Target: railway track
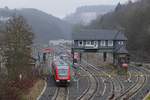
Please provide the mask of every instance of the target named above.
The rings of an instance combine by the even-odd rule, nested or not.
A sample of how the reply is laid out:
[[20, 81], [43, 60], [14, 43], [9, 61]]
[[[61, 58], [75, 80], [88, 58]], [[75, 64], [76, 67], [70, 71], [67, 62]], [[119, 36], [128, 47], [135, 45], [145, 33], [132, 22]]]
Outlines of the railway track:
[[[100, 77], [102, 78], [102, 76], [104, 76], [105, 77], [105, 81], [102, 81], [102, 80], [98, 80], [101, 81], [104, 84], [105, 87], [104, 87], [103, 91], [101, 91], [101, 88], [99, 88], [97, 89], [97, 92], [96, 92], [97, 96], [95, 98], [98, 97], [100, 99], [100, 98], [103, 98], [106, 99], [105, 97], [103, 97], [105, 93], [106, 94], [106, 83], [105, 82], [106, 81], [106, 78], [109, 78], [109, 81], [111, 83], [111, 87], [112, 87], [110, 92], [109, 92], [110, 93], [110, 96], [113, 96], [111, 94], [113, 94], [114, 91], [114, 88], [115, 88], [112, 79], [111, 79], [111, 76], [106, 73], [103, 72], [102, 70], [99, 70], [95, 67], [93, 65], [86, 63], [89, 66], [88, 68], [90, 68], [90, 70], [93, 70], [93, 73], [96, 73], [96, 75], [95, 76], [96, 78], [99, 78]], [[107, 99], [109, 99], [109, 97]], [[97, 75], [97, 74], [99, 74]], [[103, 75], [101, 76], [101, 75]], [[107, 95], [109, 95], [107, 94]]]
[[[136, 72], [138, 76], [137, 75], [137, 79], [136, 81], [133, 85], [128, 88], [124, 90], [124, 86], [123, 85], [120, 81], [119, 79], [111, 79], [112, 89], [112, 90], [109, 97], [108, 96], [107, 100], [126, 100], [130, 99], [138, 93], [143, 87], [146, 82], [147, 78], [146, 75], [142, 74], [145, 73], [140, 70], [137, 70], [135, 67], [134, 69]], [[90, 66], [97, 71], [101, 70], [97, 68], [90, 64], [88, 65]], [[108, 74], [107, 76], [109, 76]]]
[[89, 81], [88, 79], [89, 84], [87, 88], [77, 99], [78, 100], [92, 100], [93, 98], [96, 94], [97, 89], [99, 84], [98, 85], [98, 80], [87, 67], [84, 67], [87, 65], [81, 65], [82, 70], [86, 71], [88, 73], [89, 79]]
[[57, 87], [55, 91], [55, 93], [53, 97], [52, 96], [52, 100], [69, 100], [69, 88], [67, 87]]
[[[93, 65], [89, 64], [84, 61], [87, 65], [88, 65], [94, 70], [95, 70], [96, 73], [103, 73], [103, 75], [108, 77], [109, 79], [110, 84], [111, 82], [111, 87], [110, 85], [111, 89], [111, 92], [110, 90], [109, 95], [108, 94], [107, 92], [108, 97], [107, 98], [103, 97], [108, 100], [112, 100], [123, 92], [124, 88], [123, 84], [120, 82], [118, 78], [116, 80], [115, 78], [113, 79], [110, 75], [103, 71], [103, 69], [100, 69]], [[103, 93], [102, 91], [102, 94], [100, 98], [102, 98], [103, 95], [104, 97], [105, 89]], [[105, 84], [104, 82], [103, 84]]]
[[120, 95], [120, 92], [121, 94], [124, 89], [123, 86], [120, 81], [121, 80], [115, 79], [111, 79], [111, 81], [113, 85], [112, 86], [112, 90], [113, 90], [109, 97], [108, 96], [108, 100], [112, 100], [119, 95]]
[[137, 93], [133, 96], [132, 95], [132, 99], [134, 99], [139, 98], [144, 99], [144, 98], [148, 92], [150, 88], [149, 82], [150, 82], [149, 74], [150, 76], [149, 70], [148, 70], [143, 67], [138, 68], [136, 69], [139, 70], [143, 73], [143, 77], [144, 75], [146, 79], [145, 84], [144, 84], [142, 89]]
[[147, 78], [146, 78], [145, 74], [144, 76], [142, 72], [137, 70], [136, 68], [135, 71], [136, 71], [138, 76], [137, 75], [137, 80], [136, 81], [132, 86], [128, 88], [124, 91], [117, 97], [116, 96], [115, 100], [128, 100], [132, 98], [134, 95], [135, 97], [135, 94], [139, 92], [143, 87], [145, 83]]

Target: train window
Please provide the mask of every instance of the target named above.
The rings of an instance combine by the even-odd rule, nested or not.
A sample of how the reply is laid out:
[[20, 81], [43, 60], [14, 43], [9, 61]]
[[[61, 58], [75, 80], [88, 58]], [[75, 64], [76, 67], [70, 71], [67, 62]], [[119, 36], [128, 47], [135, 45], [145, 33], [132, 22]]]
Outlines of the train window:
[[68, 70], [66, 69], [59, 69], [58, 72], [59, 72], [59, 76], [66, 76], [68, 74]]

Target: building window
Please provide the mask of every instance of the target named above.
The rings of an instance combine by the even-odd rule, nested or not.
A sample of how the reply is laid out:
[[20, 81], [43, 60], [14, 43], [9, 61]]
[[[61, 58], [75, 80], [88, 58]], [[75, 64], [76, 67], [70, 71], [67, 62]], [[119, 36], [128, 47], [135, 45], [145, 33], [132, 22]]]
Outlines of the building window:
[[95, 48], [98, 48], [98, 41], [93, 41], [93, 44]]
[[100, 46], [106, 46], [106, 41], [101, 41], [100, 44]]
[[118, 41], [119, 46], [120, 45], [123, 45], [125, 43], [122, 41]]
[[91, 41], [91, 45], [94, 45], [94, 41]]
[[113, 46], [113, 41], [108, 41], [108, 46]]
[[78, 41], [78, 46], [83, 46], [83, 41]]
[[91, 45], [91, 41], [86, 41], [86, 45]]

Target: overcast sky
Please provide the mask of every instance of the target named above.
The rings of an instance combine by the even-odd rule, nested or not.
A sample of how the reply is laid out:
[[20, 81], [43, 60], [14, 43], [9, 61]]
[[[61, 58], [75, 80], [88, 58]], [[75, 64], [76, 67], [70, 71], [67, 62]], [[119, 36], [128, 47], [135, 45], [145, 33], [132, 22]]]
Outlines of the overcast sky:
[[115, 5], [119, 2], [124, 3], [128, 1], [129, 0], [0, 0], [0, 7], [4, 7], [7, 6], [10, 8], [36, 8], [40, 10], [44, 11], [55, 16], [60, 17], [58, 18], [63, 18], [66, 14], [70, 14], [70, 13], [74, 12], [77, 7], [85, 5]]

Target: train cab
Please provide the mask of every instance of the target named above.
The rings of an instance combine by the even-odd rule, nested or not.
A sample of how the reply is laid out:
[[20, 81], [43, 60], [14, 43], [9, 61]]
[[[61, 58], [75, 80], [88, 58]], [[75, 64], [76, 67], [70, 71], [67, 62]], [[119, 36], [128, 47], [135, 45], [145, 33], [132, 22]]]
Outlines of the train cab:
[[54, 61], [52, 64], [52, 73], [57, 84], [69, 84], [70, 82], [71, 77], [70, 74], [70, 66], [68, 64], [61, 60], [57, 61]]

